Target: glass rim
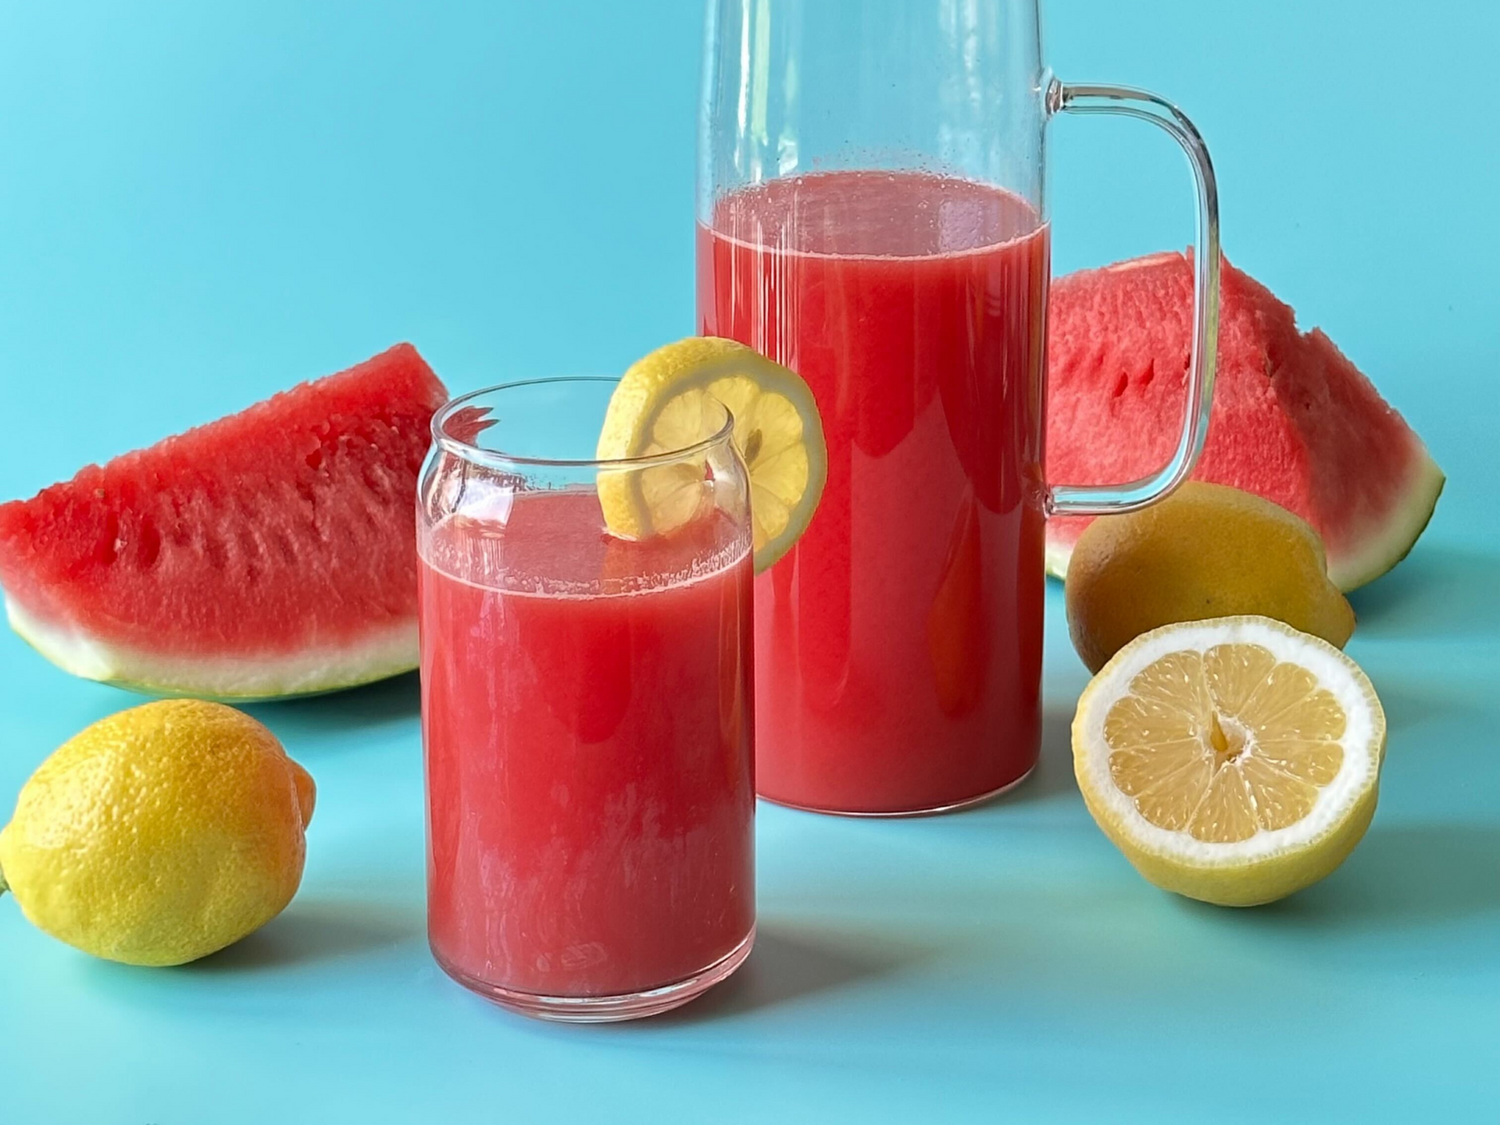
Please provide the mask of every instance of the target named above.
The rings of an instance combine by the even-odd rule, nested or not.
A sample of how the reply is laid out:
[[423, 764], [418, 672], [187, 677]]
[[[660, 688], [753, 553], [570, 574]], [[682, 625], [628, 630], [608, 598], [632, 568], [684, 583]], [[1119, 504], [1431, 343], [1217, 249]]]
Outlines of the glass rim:
[[705, 454], [713, 447], [727, 441], [733, 432], [734, 418], [726, 404], [718, 403], [724, 415], [724, 423], [710, 436], [677, 448], [656, 453], [617, 458], [554, 458], [517, 454], [488, 449], [454, 436], [444, 429], [459, 411], [485, 396], [526, 387], [572, 384], [619, 384], [620, 376], [557, 376], [512, 381], [479, 388], [448, 400], [431, 416], [430, 429], [434, 444], [455, 456], [468, 461], [501, 466], [524, 466], [578, 468], [640, 468], [671, 464], [698, 454]]

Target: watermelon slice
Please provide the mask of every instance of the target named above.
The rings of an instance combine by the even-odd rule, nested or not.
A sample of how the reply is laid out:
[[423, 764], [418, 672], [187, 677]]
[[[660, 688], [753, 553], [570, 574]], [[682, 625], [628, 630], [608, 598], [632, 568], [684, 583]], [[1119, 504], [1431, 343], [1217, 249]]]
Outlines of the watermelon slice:
[[414, 347], [403, 343], [347, 371], [295, 388], [229, 417], [83, 471], [29, 500], [0, 504], [0, 579], [12, 628], [54, 663], [79, 676], [158, 693], [250, 699], [329, 691], [397, 674], [417, 666], [415, 500], [416, 478], [429, 443], [430, 417], [448, 395]]
[[[1225, 261], [1223, 265], [1218, 379], [1206, 447], [1193, 477], [1260, 494], [1311, 522], [1324, 539], [1331, 579], [1345, 591], [1384, 574], [1408, 553], [1432, 515], [1445, 478], [1413, 430], [1321, 330], [1299, 333], [1293, 311], [1266, 288]], [[1067, 276], [1053, 284], [1050, 307], [1046, 462], [1048, 480], [1070, 484], [1124, 482], [1144, 476], [1166, 463], [1179, 437], [1192, 332], [1192, 264], [1174, 251]], [[1047, 522], [1047, 566], [1061, 578], [1087, 518], [1061, 517]]]

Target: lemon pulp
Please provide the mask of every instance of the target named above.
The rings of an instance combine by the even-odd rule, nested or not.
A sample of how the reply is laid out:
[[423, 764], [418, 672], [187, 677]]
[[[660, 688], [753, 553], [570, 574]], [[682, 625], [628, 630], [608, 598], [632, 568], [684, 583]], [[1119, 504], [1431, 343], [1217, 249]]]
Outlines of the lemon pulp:
[[1336, 698], [1307, 669], [1278, 659], [1260, 644], [1218, 644], [1204, 652], [1180, 651], [1161, 657], [1133, 678], [1126, 693], [1111, 706], [1104, 722], [1111, 778], [1146, 820], [1163, 829], [1185, 831], [1199, 841], [1222, 843], [1248, 839], [1259, 831], [1286, 828], [1307, 816], [1316, 804], [1320, 788], [1332, 782], [1342, 765], [1346, 714]]

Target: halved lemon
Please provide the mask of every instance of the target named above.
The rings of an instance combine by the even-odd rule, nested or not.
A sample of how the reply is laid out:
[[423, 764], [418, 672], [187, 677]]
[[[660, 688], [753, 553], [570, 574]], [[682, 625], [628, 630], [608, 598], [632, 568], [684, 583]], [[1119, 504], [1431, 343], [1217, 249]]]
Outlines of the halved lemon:
[[1331, 644], [1268, 617], [1245, 616], [1169, 625], [1144, 634], [1120, 650], [1093, 679], [1080, 698], [1072, 729], [1075, 772], [1087, 807], [1103, 831], [1150, 882], [1169, 891], [1219, 905], [1246, 906], [1274, 901], [1316, 882], [1338, 867], [1364, 835], [1375, 809], [1386, 738], [1386, 719], [1371, 683], [1355, 663]]
[[[810, 523], [826, 480], [827, 457], [820, 417], [810, 388], [796, 373], [736, 341], [713, 337], [692, 337], [657, 349], [630, 366], [613, 393], [596, 449], [599, 460], [650, 457], [684, 449], [712, 437], [724, 421], [720, 404], [733, 415], [733, 441], [749, 473], [755, 570], [764, 571], [785, 554]], [[598, 491], [606, 526], [618, 538], [637, 539], [668, 532], [696, 517], [711, 500], [702, 463], [685, 458], [636, 468], [604, 470], [598, 479]]]

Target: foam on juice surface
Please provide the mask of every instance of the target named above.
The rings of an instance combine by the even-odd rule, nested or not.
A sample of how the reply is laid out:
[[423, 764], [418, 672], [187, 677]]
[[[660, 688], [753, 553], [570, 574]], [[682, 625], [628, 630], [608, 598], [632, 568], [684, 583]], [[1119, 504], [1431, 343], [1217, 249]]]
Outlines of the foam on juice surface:
[[477, 507], [466, 505], [465, 513], [450, 515], [420, 537], [419, 553], [427, 566], [463, 583], [520, 595], [591, 598], [642, 594], [701, 580], [740, 563], [750, 550], [749, 532], [717, 508], [670, 534], [636, 542], [617, 538], [606, 531], [596, 495], [590, 487], [498, 492]]

